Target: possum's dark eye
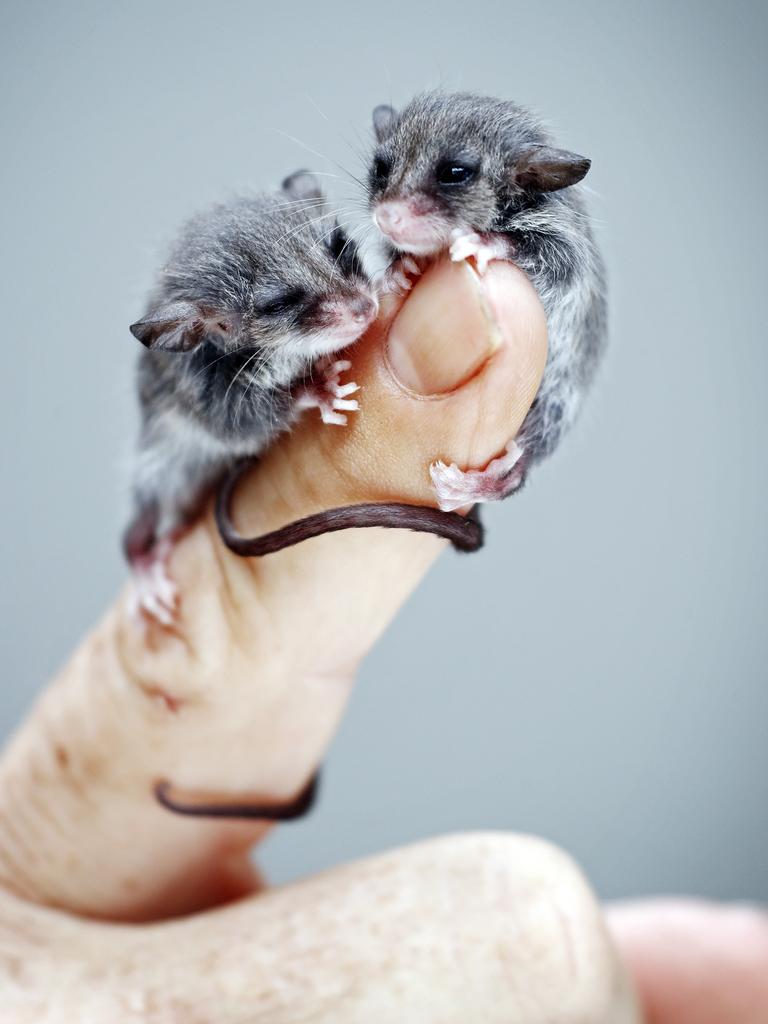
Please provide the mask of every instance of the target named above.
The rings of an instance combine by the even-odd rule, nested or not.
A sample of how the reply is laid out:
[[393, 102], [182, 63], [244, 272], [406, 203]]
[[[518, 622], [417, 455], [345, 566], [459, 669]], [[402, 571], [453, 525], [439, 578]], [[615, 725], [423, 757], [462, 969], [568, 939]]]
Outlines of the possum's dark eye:
[[465, 185], [471, 182], [477, 175], [479, 169], [477, 165], [464, 160], [446, 160], [437, 165], [436, 172], [436, 177], [439, 185], [448, 187]]
[[257, 310], [258, 314], [267, 317], [276, 317], [287, 313], [293, 310], [301, 304], [305, 297], [304, 291], [300, 289], [292, 289], [276, 293], [258, 305]]
[[376, 188], [382, 188], [386, 186], [389, 177], [392, 169], [392, 162], [390, 158], [383, 156], [377, 156], [374, 161], [371, 170], [371, 183]]

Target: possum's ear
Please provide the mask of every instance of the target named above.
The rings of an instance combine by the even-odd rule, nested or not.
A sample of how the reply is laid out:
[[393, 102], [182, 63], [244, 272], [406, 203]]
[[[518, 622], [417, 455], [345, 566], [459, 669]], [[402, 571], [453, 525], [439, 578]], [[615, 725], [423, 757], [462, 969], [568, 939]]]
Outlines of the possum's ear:
[[392, 133], [397, 117], [397, 111], [392, 107], [388, 105], [379, 105], [373, 110], [372, 119], [374, 132], [377, 142], [382, 142]]
[[282, 190], [293, 199], [310, 201], [325, 202], [326, 198], [319, 183], [314, 175], [306, 170], [299, 170], [284, 179], [281, 186]]
[[520, 157], [516, 163], [514, 173], [514, 180], [520, 186], [544, 192], [556, 191], [577, 183], [584, 178], [590, 168], [591, 162], [588, 158], [563, 150], [542, 146], [538, 146], [529, 150]]
[[198, 306], [183, 300], [161, 306], [154, 310], [143, 319], [129, 326], [131, 333], [148, 349], [172, 352], [189, 352], [199, 344], [207, 332], [206, 319]]

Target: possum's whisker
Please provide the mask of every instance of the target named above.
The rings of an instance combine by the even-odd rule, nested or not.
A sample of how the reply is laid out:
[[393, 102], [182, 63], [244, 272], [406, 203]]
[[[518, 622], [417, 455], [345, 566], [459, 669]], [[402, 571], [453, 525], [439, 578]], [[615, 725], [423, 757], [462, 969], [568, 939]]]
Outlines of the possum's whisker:
[[[255, 385], [259, 379], [265, 367], [268, 366], [271, 360], [271, 353], [267, 350], [265, 350], [256, 364], [248, 373], [248, 381], [243, 389], [234, 412], [234, 419], [237, 424], [240, 418], [241, 412], [246, 406], [246, 400], [250, 391]], [[276, 413], [274, 408], [270, 406], [269, 413], [269, 417], [270, 427], [275, 421]]]
[[305, 97], [317, 112], [326, 122], [331, 123], [329, 118], [316, 102], [312, 96], [305, 92]]
[[215, 358], [205, 364], [191, 376], [190, 380], [194, 381], [212, 366], [223, 359], [231, 355], [250, 349], [251, 345], [243, 345], [229, 351], [225, 351]]
[[310, 252], [318, 246], [328, 241], [333, 234], [337, 227], [336, 222], [327, 230], [320, 233], [310, 246], [308, 251]]
[[332, 163], [336, 163], [335, 161], [320, 152], [301, 140], [282, 129], [274, 129], [277, 133], [295, 144], [299, 145], [308, 152], [317, 157], [325, 161]]
[[315, 197], [307, 198], [289, 201], [275, 205], [275, 209], [281, 210], [288, 209], [294, 209], [300, 212], [305, 209], [320, 208], [328, 204], [326, 200]]
[[[249, 392], [255, 385], [265, 367], [269, 365], [272, 356], [267, 348], [261, 353], [261, 357], [250, 371], [248, 375], [248, 381], [244, 389], [243, 389], [234, 413], [234, 420], [238, 424], [241, 411], [245, 405]], [[276, 422], [276, 413], [274, 407], [269, 407], [270, 427]]]
[[329, 163], [333, 164], [341, 170], [343, 174], [350, 178], [361, 187], [365, 187], [364, 183], [339, 162], [321, 153], [296, 137], [288, 133], [281, 129], [275, 129], [276, 132], [295, 144], [300, 146], [313, 155]]
[[335, 210], [315, 218], [303, 222], [295, 228], [279, 237], [276, 242], [280, 243], [285, 242], [297, 234], [306, 230], [307, 226], [315, 227], [323, 221], [332, 218], [336, 219], [337, 215]]
[[352, 245], [354, 249], [356, 246], [356, 241], [353, 236], [351, 232], [350, 232], [346, 240], [334, 262], [336, 267], [338, 267], [343, 256], [348, 246]]
[[[359, 129], [353, 125], [353, 130], [360, 148], [356, 148], [340, 128], [338, 124], [333, 122], [320, 108], [314, 99], [308, 94], [304, 94], [307, 100], [327, 123], [333, 126], [344, 143], [363, 164], [367, 163], [369, 144], [367, 138], [364, 142], [360, 137]], [[345, 174], [352, 176], [350, 172], [345, 168]]]
[[[245, 386], [242, 391], [233, 415], [234, 423], [239, 424], [242, 410], [247, 407], [246, 404], [247, 396], [258, 380], [261, 372], [268, 360], [262, 359], [251, 372]], [[269, 410], [269, 423], [271, 428], [274, 424], [275, 420], [275, 412], [271, 407]]]
[[357, 145], [354, 145], [347, 137], [342, 134], [342, 139], [355, 156], [363, 165], [367, 164], [370, 158], [370, 140], [361, 138], [359, 130], [356, 126], [353, 126], [353, 130], [356, 140]]
[[227, 398], [232, 388], [240, 376], [249, 364], [261, 354], [257, 348], [243, 363], [230, 382], [224, 394], [223, 403], [226, 403]]
[[347, 181], [346, 176], [326, 171], [319, 171], [313, 169], [310, 173], [314, 176], [321, 176], [336, 179], [334, 180]]

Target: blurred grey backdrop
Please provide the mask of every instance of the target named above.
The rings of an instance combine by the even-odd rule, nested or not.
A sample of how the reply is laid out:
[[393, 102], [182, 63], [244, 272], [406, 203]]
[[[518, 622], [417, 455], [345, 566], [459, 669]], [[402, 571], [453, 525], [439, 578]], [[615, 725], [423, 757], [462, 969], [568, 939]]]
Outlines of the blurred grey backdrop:
[[[0, 9], [2, 424], [3, 649], [0, 724], [6, 735], [125, 578], [117, 543], [126, 508], [120, 474], [135, 428], [130, 323], [138, 315], [162, 242], [188, 213], [239, 186], [271, 184], [301, 164], [336, 173], [335, 160], [357, 173], [373, 106], [437, 84], [517, 98], [545, 114], [564, 144], [594, 158], [589, 181], [612, 282], [612, 351], [579, 428], [520, 498], [487, 512], [490, 542], [479, 557], [444, 557], [368, 661], [328, 763], [323, 800], [311, 820], [283, 829], [263, 851], [268, 874], [280, 881], [353, 857], [447, 830], [499, 828], [539, 832], [571, 850], [604, 896], [669, 890], [768, 899], [768, 724], [766, 331], [766, 5], [762, 3], [644, 2], [455, 3], [224, 2], [39, 3], [4, 0]], [[353, 193], [337, 180], [337, 198]]]

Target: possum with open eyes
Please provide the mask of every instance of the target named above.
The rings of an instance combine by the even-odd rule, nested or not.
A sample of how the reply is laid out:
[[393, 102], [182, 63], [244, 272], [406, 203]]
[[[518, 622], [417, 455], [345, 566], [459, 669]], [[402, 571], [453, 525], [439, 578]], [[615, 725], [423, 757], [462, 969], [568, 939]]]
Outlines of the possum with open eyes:
[[491, 260], [511, 260], [524, 270], [535, 285], [547, 315], [549, 344], [548, 358], [538, 394], [516, 438], [511, 439], [505, 453], [484, 468], [465, 471], [436, 461], [430, 471], [440, 507], [445, 510], [506, 497], [521, 488], [531, 465], [552, 452], [574, 420], [603, 351], [607, 329], [603, 267], [577, 183], [588, 173], [590, 160], [555, 147], [540, 123], [526, 110], [510, 102], [467, 94], [430, 93], [416, 97], [399, 113], [389, 106], [378, 106], [372, 114], [376, 145], [368, 177], [369, 202], [375, 224], [387, 239], [393, 260], [388, 277], [395, 290], [406, 290], [423, 267], [423, 259], [448, 251], [453, 261], [471, 259], [481, 275]]
[[215, 207], [186, 223], [162, 271], [144, 317], [129, 329], [143, 345], [138, 373], [141, 420], [139, 445], [133, 473], [133, 517], [124, 538], [124, 548], [135, 575], [137, 607], [166, 626], [173, 623], [179, 597], [167, 571], [167, 560], [178, 535], [197, 517], [208, 494], [238, 458], [257, 455], [307, 407], [317, 406], [325, 423], [345, 424], [345, 411], [357, 409], [355, 384], [338, 382], [350, 363], [330, 358], [361, 336], [376, 316], [378, 305], [354, 244], [338, 224], [313, 176], [303, 170], [286, 179], [279, 193], [244, 197]]

